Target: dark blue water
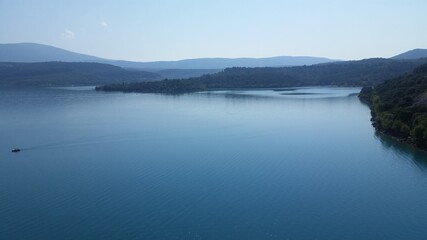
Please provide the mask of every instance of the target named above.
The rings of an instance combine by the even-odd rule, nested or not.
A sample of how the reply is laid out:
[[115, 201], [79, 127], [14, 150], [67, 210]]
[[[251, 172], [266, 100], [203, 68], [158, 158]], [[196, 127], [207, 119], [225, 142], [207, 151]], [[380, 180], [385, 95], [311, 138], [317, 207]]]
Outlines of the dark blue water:
[[[317, 88], [313, 89], [292, 89], [201, 93], [179, 96], [143, 94], [101, 93], [80, 89], [0, 90], [0, 239], [248, 239], [322, 239], [326, 240], [361, 239], [427, 239], [427, 155], [375, 133], [370, 123], [370, 110], [353, 95], [358, 89]], [[16, 155], [9, 151], [16, 146], [24, 150]]]

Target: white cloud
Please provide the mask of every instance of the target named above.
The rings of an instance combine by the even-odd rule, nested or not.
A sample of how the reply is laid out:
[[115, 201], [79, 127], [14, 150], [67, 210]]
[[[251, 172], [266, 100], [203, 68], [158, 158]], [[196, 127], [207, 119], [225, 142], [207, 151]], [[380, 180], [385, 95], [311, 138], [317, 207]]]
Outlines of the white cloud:
[[63, 33], [62, 32], [62, 36], [64, 39], [71, 40], [75, 38], [75, 33], [72, 31], [68, 29], [65, 29]]
[[101, 23], [102, 28], [103, 27], [108, 27], [108, 26], [107, 22], [103, 21]]

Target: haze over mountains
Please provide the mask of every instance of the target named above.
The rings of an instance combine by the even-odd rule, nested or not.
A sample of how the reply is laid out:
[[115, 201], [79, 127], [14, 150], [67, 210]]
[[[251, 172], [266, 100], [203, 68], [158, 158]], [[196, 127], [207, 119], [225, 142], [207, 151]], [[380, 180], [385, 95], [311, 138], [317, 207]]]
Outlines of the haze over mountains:
[[81, 54], [42, 44], [28, 43], [17, 43], [13, 44], [0, 44], [0, 62], [44, 62], [53, 61], [76, 62], [91, 62], [106, 63], [125, 68], [148, 69], [153, 70], [176, 69], [224, 69], [230, 67], [270, 67], [293, 66], [308, 65], [331, 62], [336, 60], [321, 57], [289, 56], [283, 56], [264, 58], [237, 58], [233, 59], [227, 58], [211, 58], [189, 59], [174, 61], [138, 62], [105, 59], [89, 55]]

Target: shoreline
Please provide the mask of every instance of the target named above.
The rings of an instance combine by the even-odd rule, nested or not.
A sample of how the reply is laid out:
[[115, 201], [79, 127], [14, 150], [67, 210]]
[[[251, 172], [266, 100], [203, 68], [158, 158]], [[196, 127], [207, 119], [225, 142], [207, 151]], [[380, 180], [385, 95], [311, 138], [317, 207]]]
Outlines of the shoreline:
[[376, 132], [393, 140], [400, 143], [415, 149], [427, 154], [427, 149], [418, 147], [415, 141], [415, 140], [410, 137], [406, 138], [397, 137], [389, 133], [383, 129], [379, 127], [379, 125], [376, 121], [371, 118], [371, 124], [374, 128]]

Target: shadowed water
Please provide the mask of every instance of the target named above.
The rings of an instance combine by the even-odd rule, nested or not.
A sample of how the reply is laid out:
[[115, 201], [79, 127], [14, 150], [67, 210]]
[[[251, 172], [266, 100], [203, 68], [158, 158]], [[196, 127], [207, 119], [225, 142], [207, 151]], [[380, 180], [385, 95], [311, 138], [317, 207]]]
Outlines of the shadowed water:
[[[348, 88], [299, 88], [293, 89], [221, 91], [174, 96], [147, 94], [102, 93], [85, 88], [73, 89], [0, 90], [0, 239], [323, 239], [327, 240], [358, 239], [423, 239], [427, 234], [427, 159], [426, 154], [376, 133], [370, 124], [369, 108], [360, 103], [355, 95], [360, 89]], [[16, 155], [9, 151], [18, 146], [24, 150]]]

